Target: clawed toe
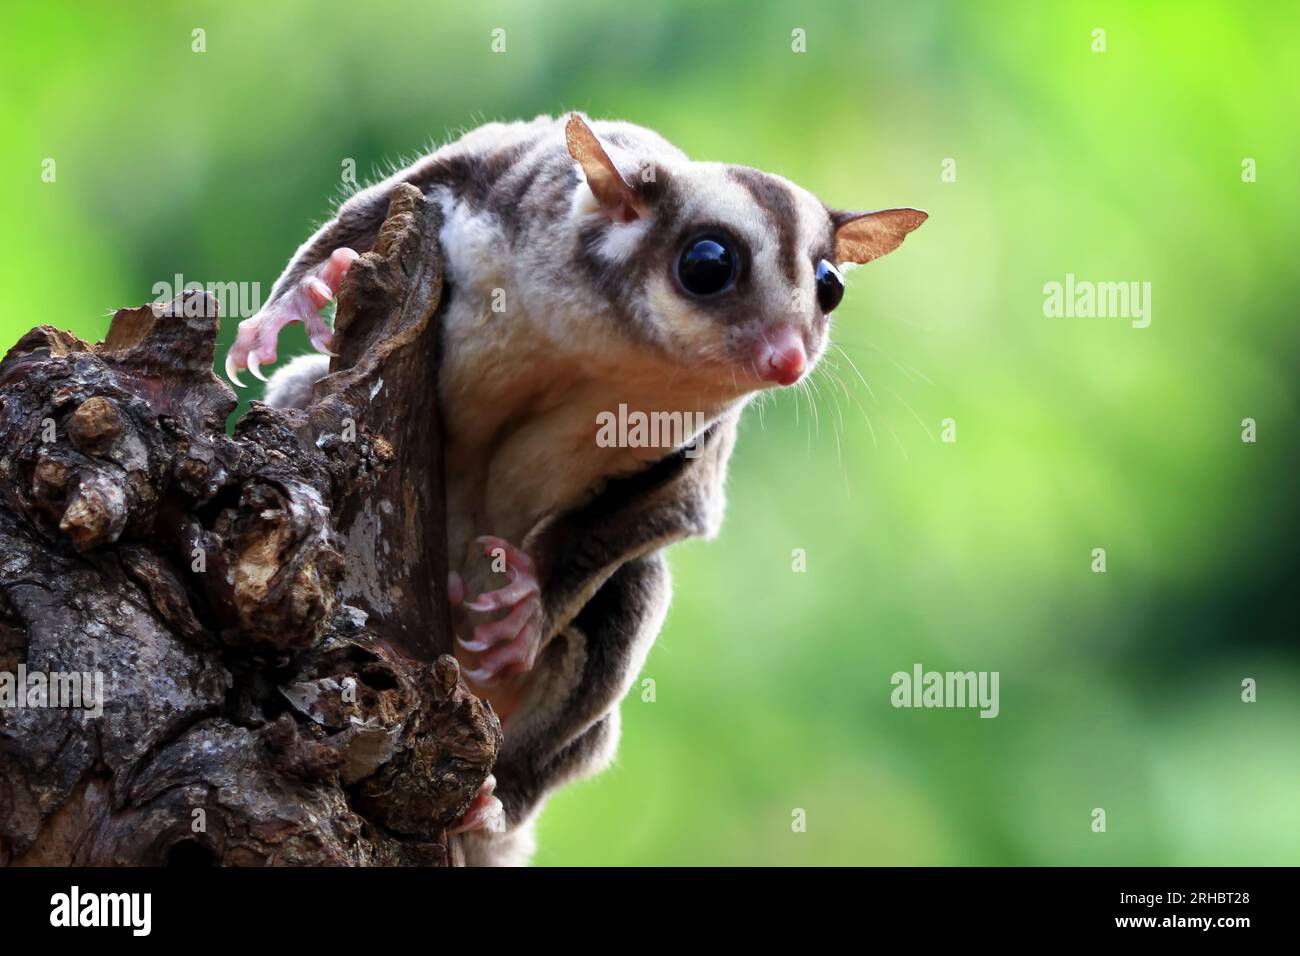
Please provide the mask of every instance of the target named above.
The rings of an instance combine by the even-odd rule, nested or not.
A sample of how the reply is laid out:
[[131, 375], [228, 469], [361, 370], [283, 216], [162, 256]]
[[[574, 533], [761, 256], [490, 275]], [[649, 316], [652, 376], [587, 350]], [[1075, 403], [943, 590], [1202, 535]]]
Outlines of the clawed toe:
[[237, 372], [245, 367], [256, 378], [267, 381], [260, 367], [276, 360], [279, 333], [285, 325], [301, 321], [307, 330], [309, 340], [316, 351], [332, 356], [332, 331], [320, 315], [320, 310], [334, 298], [349, 268], [358, 256], [354, 250], [344, 248], [335, 251], [327, 260], [299, 282], [298, 286], [267, 305], [255, 315], [239, 324], [236, 340], [228, 352], [225, 364], [226, 374], [236, 386], [245, 387]]
[[506, 612], [496, 619], [477, 624], [470, 639], [456, 638], [459, 646], [478, 655], [477, 666], [465, 672], [466, 677], [480, 686], [492, 686], [504, 676], [528, 671], [533, 665], [540, 646], [542, 618], [538, 583], [533, 562], [527, 554], [504, 539], [493, 536], [483, 536], [475, 541], [482, 547], [485, 558], [504, 558], [507, 583], [501, 588], [483, 593], [471, 600], [465, 601], [463, 582], [449, 580], [449, 593], [453, 604], [478, 613]]
[[493, 775], [489, 775], [479, 789], [469, 807], [459, 822], [448, 831], [451, 835], [478, 830], [492, 832], [502, 832], [505, 828], [504, 808], [500, 800], [494, 795], [496, 780]]
[[465, 605], [468, 609], [484, 613], [519, 604], [538, 593], [538, 586], [535, 578], [530, 574], [525, 574], [513, 568], [508, 571], [509, 583], [501, 589], [485, 592]]
[[522, 636], [525, 629], [539, 609], [539, 601], [534, 597], [523, 601], [514, 607], [506, 616], [494, 621], [477, 625], [474, 630], [474, 639], [468, 641], [457, 638], [460, 644], [468, 650], [482, 653], [501, 643], [518, 639]]

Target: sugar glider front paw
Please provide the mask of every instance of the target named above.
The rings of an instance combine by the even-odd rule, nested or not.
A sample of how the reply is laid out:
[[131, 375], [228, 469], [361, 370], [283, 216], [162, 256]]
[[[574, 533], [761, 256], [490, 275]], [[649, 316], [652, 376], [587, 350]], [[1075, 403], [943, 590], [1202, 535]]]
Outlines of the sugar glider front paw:
[[346, 247], [334, 251], [328, 259], [301, 279], [295, 288], [290, 289], [260, 310], [257, 314], [239, 324], [236, 339], [228, 353], [225, 366], [226, 374], [237, 386], [244, 387], [236, 372], [246, 367], [254, 377], [266, 381], [259, 366], [276, 361], [278, 336], [285, 325], [301, 321], [306, 328], [313, 347], [328, 355], [333, 334], [320, 315], [320, 309], [334, 298], [347, 272], [359, 254]]
[[458, 635], [457, 642], [462, 649], [478, 654], [477, 666], [465, 671], [465, 676], [476, 685], [491, 687], [508, 676], [526, 672], [532, 668], [539, 649], [542, 632], [542, 617], [539, 587], [533, 562], [527, 554], [503, 539], [491, 535], [476, 539], [486, 558], [503, 562], [506, 584], [498, 589], [487, 591], [470, 600], [466, 600], [464, 580], [453, 572], [449, 581], [449, 596], [453, 606], [480, 614], [503, 612], [499, 617], [476, 625], [469, 640]]

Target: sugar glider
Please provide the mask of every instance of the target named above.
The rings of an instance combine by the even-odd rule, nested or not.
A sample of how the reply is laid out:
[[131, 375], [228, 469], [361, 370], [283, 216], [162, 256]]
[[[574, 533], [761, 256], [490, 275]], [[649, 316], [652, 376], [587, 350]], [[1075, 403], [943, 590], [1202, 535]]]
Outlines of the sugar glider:
[[[532, 851], [531, 825], [548, 793], [567, 780], [595, 772], [611, 761], [618, 735], [619, 707], [664, 619], [671, 591], [663, 547], [686, 536], [715, 534], [723, 512], [725, 471], [742, 407], [762, 389], [792, 385], [810, 372], [826, 349], [831, 314], [843, 297], [843, 268], [871, 261], [897, 248], [927, 215], [911, 207], [852, 213], [826, 207], [814, 194], [783, 178], [743, 166], [694, 161], [651, 129], [574, 115], [481, 126], [345, 201], [332, 219], [299, 248], [258, 314], [242, 323], [226, 364], [231, 376], [275, 361], [278, 331], [301, 320], [317, 350], [327, 350], [332, 334], [318, 312], [334, 295], [353, 258], [372, 247], [396, 183], [412, 183], [442, 207], [446, 285], [440, 318], [444, 347], [436, 394], [444, 421], [449, 557], [458, 656], [473, 690], [490, 700], [502, 719], [505, 740], [494, 774], [462, 822], [468, 860], [480, 864], [523, 863]], [[328, 372], [328, 357], [315, 355], [291, 361], [268, 381], [267, 399], [272, 405], [305, 406], [313, 382]], [[679, 414], [694, 427], [676, 442], [599, 441], [600, 428], [616, 412], [629, 422]]]

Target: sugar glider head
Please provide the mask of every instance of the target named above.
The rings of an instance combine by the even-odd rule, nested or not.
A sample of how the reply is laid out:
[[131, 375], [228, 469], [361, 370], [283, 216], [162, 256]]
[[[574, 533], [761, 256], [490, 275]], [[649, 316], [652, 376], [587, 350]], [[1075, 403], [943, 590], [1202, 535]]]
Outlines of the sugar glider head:
[[815, 195], [780, 177], [742, 166], [690, 161], [673, 149], [662, 149], [613, 127], [599, 135], [576, 113], [566, 124], [566, 145], [581, 174], [571, 210], [579, 233], [582, 264], [633, 331], [720, 381], [732, 381], [742, 393], [774, 385], [792, 385], [813, 368], [826, 349], [829, 318], [844, 294], [843, 269], [891, 253], [928, 215], [908, 207], [866, 213], [829, 210]]

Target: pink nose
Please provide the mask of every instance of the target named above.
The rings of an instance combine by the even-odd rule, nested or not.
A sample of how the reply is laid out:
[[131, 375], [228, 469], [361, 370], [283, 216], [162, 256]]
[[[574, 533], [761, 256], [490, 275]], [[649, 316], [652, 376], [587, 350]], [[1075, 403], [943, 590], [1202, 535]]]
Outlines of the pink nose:
[[785, 386], [795, 383], [803, 374], [806, 364], [806, 357], [802, 337], [796, 328], [785, 324], [765, 332], [758, 345], [755, 366], [761, 378]]

